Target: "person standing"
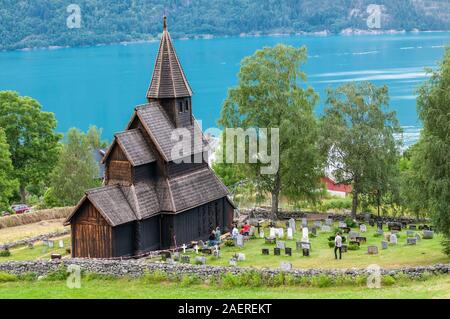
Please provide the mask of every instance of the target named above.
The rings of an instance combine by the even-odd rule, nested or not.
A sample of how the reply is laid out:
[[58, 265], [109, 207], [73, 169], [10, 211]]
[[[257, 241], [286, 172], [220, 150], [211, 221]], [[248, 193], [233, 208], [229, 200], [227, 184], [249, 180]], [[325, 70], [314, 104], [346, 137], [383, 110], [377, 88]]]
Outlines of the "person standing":
[[342, 259], [342, 236], [341, 238], [340, 233], [337, 233], [335, 239], [335, 247], [334, 251], [335, 255], [335, 259], [338, 259], [337, 253], [339, 250], [339, 259]]

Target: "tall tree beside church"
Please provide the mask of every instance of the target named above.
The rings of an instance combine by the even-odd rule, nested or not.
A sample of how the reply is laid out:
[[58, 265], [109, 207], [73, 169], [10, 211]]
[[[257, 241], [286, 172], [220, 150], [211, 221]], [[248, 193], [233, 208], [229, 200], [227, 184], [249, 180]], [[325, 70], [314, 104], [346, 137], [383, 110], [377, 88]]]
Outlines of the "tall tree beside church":
[[6, 136], [3, 129], [0, 127], [0, 211], [9, 210], [9, 202], [14, 194], [18, 189], [18, 182], [13, 177], [13, 167], [10, 156], [9, 147], [6, 140]]
[[306, 78], [306, 74], [300, 69], [307, 57], [306, 48], [295, 48], [291, 46], [277, 45], [277, 46], [256, 51], [253, 55], [244, 59], [241, 63], [237, 86], [229, 90], [227, 99], [224, 103], [219, 124], [227, 128], [240, 128], [244, 129], [253, 128], [279, 128], [279, 168], [276, 173], [269, 175], [262, 174], [260, 164], [238, 164], [247, 177], [262, 191], [272, 194], [272, 213], [276, 215], [279, 205], [280, 194], [292, 199], [296, 199], [304, 197], [314, 197], [322, 169], [322, 160], [317, 147], [318, 131], [318, 125], [313, 111], [319, 97], [312, 88], [303, 89]]
[[395, 169], [398, 153], [398, 143], [394, 137], [395, 133], [401, 132], [395, 113], [388, 110], [389, 100], [387, 87], [377, 87], [370, 83], [365, 82], [357, 84], [353, 83], [344, 85], [335, 90], [329, 89], [324, 115], [322, 119], [322, 138], [324, 150], [328, 155], [328, 167], [338, 182], [353, 185], [352, 217], [356, 217], [360, 194], [375, 195], [378, 200], [381, 192], [387, 192], [386, 186], [388, 185], [389, 176]]
[[424, 177], [422, 187], [422, 191], [427, 194], [428, 200], [428, 205], [438, 230], [444, 234], [444, 250], [450, 256], [450, 47], [446, 49], [445, 55], [439, 70], [433, 73], [429, 81], [424, 84], [420, 89], [417, 104], [419, 116], [423, 124], [423, 129], [421, 133], [421, 143], [420, 154], [413, 163], [421, 169], [420, 175]]
[[47, 206], [71, 206], [77, 203], [87, 189], [94, 188], [100, 186], [102, 181], [98, 180], [99, 172], [98, 164], [95, 161], [92, 154], [93, 148], [91, 143], [93, 142], [89, 135], [83, 133], [77, 129], [73, 128], [68, 131], [57, 165], [51, 175], [51, 186], [47, 191], [45, 195], [45, 202]]
[[59, 149], [58, 142], [62, 136], [55, 131], [57, 123], [54, 114], [49, 112], [43, 112], [39, 103], [35, 100], [29, 97], [21, 97], [17, 92], [9, 91], [4, 91], [0, 93], [0, 125], [4, 130], [11, 155], [11, 158], [14, 169], [13, 176], [20, 182], [20, 191], [21, 199], [24, 203], [26, 199], [26, 187], [30, 185], [36, 185], [48, 180], [48, 175], [52, 170], [57, 160]]

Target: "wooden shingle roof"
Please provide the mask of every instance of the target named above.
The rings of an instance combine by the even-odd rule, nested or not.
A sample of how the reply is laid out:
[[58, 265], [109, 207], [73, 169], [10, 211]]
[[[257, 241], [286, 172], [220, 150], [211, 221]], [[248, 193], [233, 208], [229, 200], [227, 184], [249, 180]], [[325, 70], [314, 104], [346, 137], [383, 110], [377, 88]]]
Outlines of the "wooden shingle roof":
[[148, 218], [160, 212], [160, 206], [156, 189], [152, 181], [148, 181], [146, 182], [139, 182], [129, 187], [122, 187], [122, 191], [124, 192], [125, 196], [133, 209], [138, 220], [143, 220]]
[[[136, 108], [136, 114], [152, 138], [153, 138], [157, 148], [159, 149], [166, 161], [171, 161], [183, 158], [195, 154], [202, 153], [207, 145], [207, 143], [199, 126], [195, 119], [193, 119], [193, 125], [179, 129], [176, 128], [160, 105], [156, 102], [152, 102], [152, 103], [140, 106]], [[188, 151], [183, 154], [178, 153], [173, 151], [178, 144], [179, 140], [177, 134], [173, 140], [172, 135], [178, 132], [183, 133], [185, 129], [190, 133], [191, 140], [184, 140], [182, 141], [188, 144], [183, 149]]]
[[142, 134], [141, 129], [133, 129], [120, 133], [116, 134], [117, 141], [123, 150], [128, 159], [133, 166], [138, 166], [147, 164], [156, 161], [155, 155], [153, 153], [149, 145]]
[[175, 207], [175, 212], [178, 213], [207, 203], [228, 196], [228, 191], [224, 184], [220, 181], [212, 171], [208, 167], [203, 169], [174, 178], [169, 180], [169, 183]]
[[188, 97], [192, 97], [192, 91], [178, 58], [169, 33], [167, 29], [167, 21], [164, 17], [164, 27], [160, 44], [159, 51], [157, 56], [151, 83], [147, 93], [147, 98], [152, 99], [173, 98]]

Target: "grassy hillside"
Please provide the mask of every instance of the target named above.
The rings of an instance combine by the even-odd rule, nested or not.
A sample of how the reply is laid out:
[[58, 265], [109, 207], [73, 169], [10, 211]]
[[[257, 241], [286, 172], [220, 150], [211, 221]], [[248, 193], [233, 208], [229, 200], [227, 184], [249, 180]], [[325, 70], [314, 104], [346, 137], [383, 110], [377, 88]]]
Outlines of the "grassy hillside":
[[[68, 29], [66, 22], [68, 17], [67, 6], [75, 1], [69, 0], [0, 0], [0, 49], [18, 49], [32, 47], [94, 45], [101, 43], [109, 43], [125, 41], [146, 40], [156, 37], [161, 30], [161, 17], [166, 13], [169, 17], [169, 24], [173, 37], [180, 37], [210, 34], [218, 36], [260, 32], [265, 33], [283, 32], [292, 33], [303, 31], [309, 32], [326, 30], [337, 33], [346, 28], [356, 28], [367, 29], [367, 6], [374, 1], [368, 0], [264, 0], [237, 0], [233, 1], [215, 0], [80, 0], [76, 1], [81, 10], [81, 29]], [[404, 29], [437, 30], [450, 29], [450, 3], [446, 0], [381, 0], [376, 3], [384, 6], [382, 17], [382, 29]]]

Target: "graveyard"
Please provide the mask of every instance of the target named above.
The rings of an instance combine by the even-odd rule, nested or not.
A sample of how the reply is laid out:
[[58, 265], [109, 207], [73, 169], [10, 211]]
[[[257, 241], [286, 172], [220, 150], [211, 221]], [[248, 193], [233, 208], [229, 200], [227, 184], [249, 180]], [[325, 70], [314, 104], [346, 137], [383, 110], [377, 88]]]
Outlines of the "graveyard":
[[[408, 227], [396, 232], [397, 243], [390, 242], [392, 233], [388, 230], [387, 225], [383, 225], [383, 235], [379, 234], [378, 226], [363, 225], [364, 233], [359, 226], [342, 230], [344, 239], [344, 246], [347, 246], [342, 255], [342, 260], [335, 260], [333, 247], [330, 247], [330, 241], [338, 228], [339, 223], [335, 222], [328, 226], [323, 222], [308, 221], [307, 248], [309, 248], [308, 256], [304, 256], [304, 239], [301, 220], [297, 220], [294, 232], [290, 233], [285, 221], [279, 221], [273, 225], [273, 231], [283, 229], [283, 234], [276, 234], [275, 238], [269, 239], [271, 230], [268, 222], [261, 223], [260, 234], [256, 227], [252, 227], [252, 235], [242, 239], [242, 243], [235, 240], [225, 240], [217, 247], [220, 252], [215, 252], [215, 246], [204, 250], [198, 245], [185, 245], [185, 249], [179, 247], [178, 252], [171, 252], [168, 257], [159, 255], [146, 258], [148, 262], [161, 263], [173, 262], [217, 266], [267, 268], [278, 269], [282, 267], [291, 267], [295, 269], [304, 269], [363, 268], [374, 263], [384, 268], [391, 268], [448, 263], [449, 259], [442, 252], [440, 241], [442, 237], [438, 234], [433, 234], [433, 238], [429, 239], [424, 238], [424, 231], [418, 229], [418, 225]], [[70, 236], [55, 237], [50, 241], [40, 241], [30, 245], [25, 245], [10, 249], [10, 255], [1, 257], [0, 262], [13, 261], [42, 260], [49, 260], [53, 254], [61, 255], [62, 259], [69, 258]], [[364, 239], [358, 244], [350, 236], [357, 235]], [[323, 223], [320, 227], [314, 223]], [[369, 255], [369, 250], [374, 253]]]

